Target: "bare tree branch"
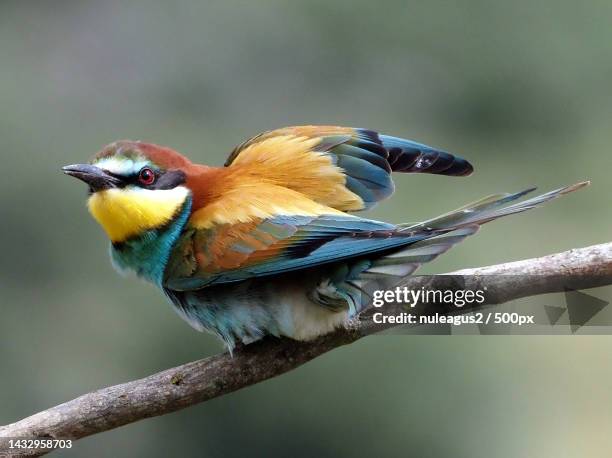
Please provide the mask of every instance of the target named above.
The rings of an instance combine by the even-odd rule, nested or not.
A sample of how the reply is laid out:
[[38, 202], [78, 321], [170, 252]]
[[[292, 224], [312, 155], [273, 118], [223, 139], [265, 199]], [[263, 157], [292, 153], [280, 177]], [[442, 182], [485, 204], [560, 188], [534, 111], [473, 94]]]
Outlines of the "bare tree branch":
[[[373, 310], [369, 309], [351, 326], [307, 343], [271, 338], [238, 349], [233, 357], [225, 353], [169, 369], [141, 379], [95, 391], [0, 428], [0, 438], [15, 437], [77, 439], [108, 430], [143, 419], [168, 413], [226, 394], [287, 372], [337, 347], [349, 344], [381, 328], [374, 325], [370, 318]], [[489, 292], [485, 305], [504, 303], [514, 299], [546, 293], [562, 291], [567, 288], [583, 289], [612, 284], [612, 242], [532, 259], [479, 268], [462, 270], [451, 274], [466, 276], [466, 287], [471, 289], [486, 288]], [[425, 285], [434, 288], [438, 279], [434, 277], [407, 277], [401, 285], [415, 289]], [[469, 313], [471, 307], [463, 307], [459, 313]]]

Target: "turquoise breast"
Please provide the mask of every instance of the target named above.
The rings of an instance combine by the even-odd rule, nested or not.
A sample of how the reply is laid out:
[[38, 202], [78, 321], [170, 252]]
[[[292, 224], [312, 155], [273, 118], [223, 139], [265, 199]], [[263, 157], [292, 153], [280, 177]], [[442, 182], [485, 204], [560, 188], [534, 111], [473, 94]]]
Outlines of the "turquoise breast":
[[171, 252], [189, 217], [191, 206], [190, 196], [185, 202], [176, 217], [169, 223], [160, 228], [150, 230], [137, 237], [128, 240], [119, 244], [112, 244], [110, 249], [112, 262], [116, 269], [120, 271], [133, 271], [140, 277], [162, 287], [163, 274]]

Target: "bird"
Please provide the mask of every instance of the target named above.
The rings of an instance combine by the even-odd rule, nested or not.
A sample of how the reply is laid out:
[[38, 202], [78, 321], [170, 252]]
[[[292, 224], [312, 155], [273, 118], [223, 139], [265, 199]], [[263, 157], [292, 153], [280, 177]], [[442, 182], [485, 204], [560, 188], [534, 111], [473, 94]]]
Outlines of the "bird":
[[486, 222], [508, 215], [519, 213], [588, 185], [588, 181], [562, 187], [536, 197], [519, 200], [535, 189], [492, 195], [444, 214], [418, 223], [392, 224], [355, 215], [389, 197], [394, 192], [393, 172], [465, 177], [473, 173], [473, 166], [463, 157], [410, 140], [386, 135], [368, 129], [313, 125], [282, 128], [261, 133], [235, 147], [222, 168], [195, 163], [171, 148], [140, 141], [121, 140], [107, 145], [87, 163], [64, 166], [63, 172], [88, 184], [88, 210], [109, 237], [112, 265], [121, 272], [132, 272], [161, 289], [178, 314], [194, 328], [219, 336], [231, 353], [237, 345], [247, 345], [269, 335], [307, 342], [348, 324], [368, 305], [367, 282], [398, 280], [414, 273], [421, 264], [429, 262], [474, 233]]

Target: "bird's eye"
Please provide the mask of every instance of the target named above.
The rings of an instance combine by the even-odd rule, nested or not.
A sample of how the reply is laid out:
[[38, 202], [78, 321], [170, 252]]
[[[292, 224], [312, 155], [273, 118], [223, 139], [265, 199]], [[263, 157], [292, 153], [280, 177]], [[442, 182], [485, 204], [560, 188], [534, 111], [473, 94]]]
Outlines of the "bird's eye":
[[138, 178], [140, 183], [144, 185], [150, 185], [154, 183], [156, 177], [154, 172], [152, 169], [148, 168], [144, 167], [146, 168], [141, 169], [139, 173], [139, 177]]

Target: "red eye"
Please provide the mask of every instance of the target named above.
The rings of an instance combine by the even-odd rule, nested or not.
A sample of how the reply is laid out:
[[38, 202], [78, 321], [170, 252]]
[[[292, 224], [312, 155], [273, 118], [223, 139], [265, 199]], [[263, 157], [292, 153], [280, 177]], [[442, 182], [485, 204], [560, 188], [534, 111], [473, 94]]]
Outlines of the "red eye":
[[155, 174], [153, 170], [145, 167], [146, 168], [141, 169], [139, 173], [139, 182], [144, 185], [150, 185], [154, 183], [155, 179]]

